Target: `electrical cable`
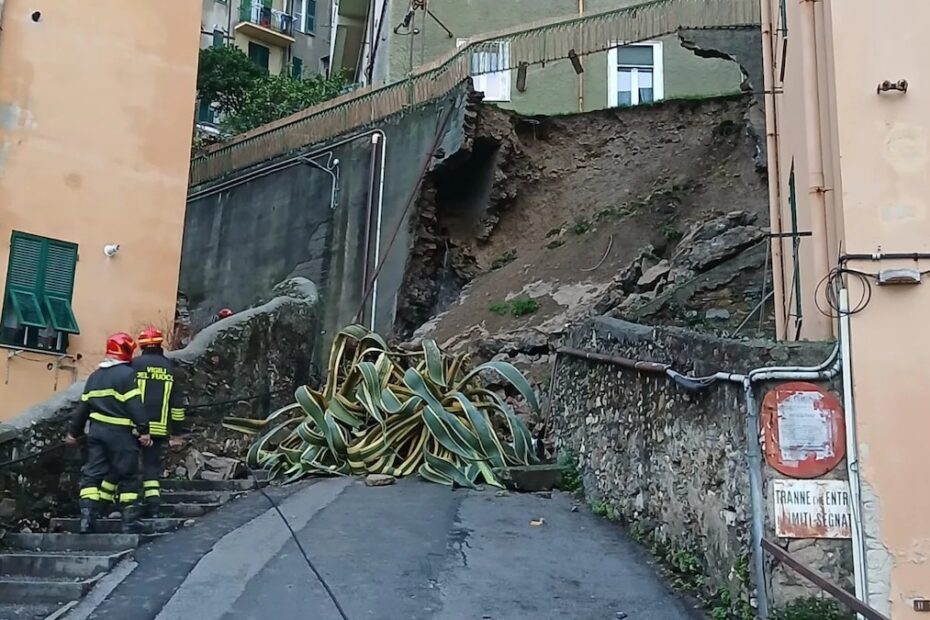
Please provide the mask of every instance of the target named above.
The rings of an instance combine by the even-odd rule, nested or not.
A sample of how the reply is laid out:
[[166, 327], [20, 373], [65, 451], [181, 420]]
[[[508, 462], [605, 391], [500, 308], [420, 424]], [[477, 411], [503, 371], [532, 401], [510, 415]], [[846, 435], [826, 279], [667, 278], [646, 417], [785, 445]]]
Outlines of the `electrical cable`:
[[[877, 274], [840, 267], [835, 267], [818, 283], [814, 293], [814, 300], [817, 310], [823, 315], [830, 318], [838, 318], [842, 316], [851, 316], [862, 312], [870, 303], [872, 296], [872, 285], [871, 280], [878, 278]], [[860, 299], [846, 311], [840, 310], [837, 292], [843, 288], [848, 288], [843, 281], [844, 275], [860, 282]], [[826, 304], [826, 309], [821, 302], [821, 290], [823, 291], [822, 296]]]
[[253, 469], [248, 468], [249, 474], [253, 481], [254, 488], [260, 492], [277, 513], [279, 517], [289, 531], [290, 536], [298, 548], [306, 564], [324, 589], [343, 620], [349, 620], [348, 616], [332, 589], [328, 583], [311, 560], [309, 555], [303, 546], [293, 528], [276, 501], [270, 496], [259, 482]]

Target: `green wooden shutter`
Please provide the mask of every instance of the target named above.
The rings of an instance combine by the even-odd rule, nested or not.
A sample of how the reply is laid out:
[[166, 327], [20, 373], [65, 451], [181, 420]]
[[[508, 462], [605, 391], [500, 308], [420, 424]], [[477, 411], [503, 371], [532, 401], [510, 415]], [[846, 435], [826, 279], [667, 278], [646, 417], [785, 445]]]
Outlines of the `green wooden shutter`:
[[39, 300], [42, 290], [42, 274], [44, 269], [45, 249], [44, 239], [14, 232], [11, 238], [11, 246], [6, 288], [8, 299], [12, 306], [17, 320], [21, 325], [40, 328], [46, 328], [48, 323], [42, 310]]
[[79, 333], [79, 328], [71, 304], [77, 256], [77, 246], [63, 242], [49, 241], [47, 247], [47, 258], [45, 266], [44, 291], [44, 306], [51, 324], [57, 331], [75, 334]]
[[302, 79], [303, 75], [303, 62], [301, 58], [295, 57], [292, 60], [292, 77], [295, 79]]

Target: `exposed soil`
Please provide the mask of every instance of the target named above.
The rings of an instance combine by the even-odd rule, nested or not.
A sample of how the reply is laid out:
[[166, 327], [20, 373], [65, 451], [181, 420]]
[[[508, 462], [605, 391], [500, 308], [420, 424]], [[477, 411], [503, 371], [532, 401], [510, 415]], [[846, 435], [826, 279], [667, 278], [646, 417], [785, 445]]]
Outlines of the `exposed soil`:
[[[442, 341], [480, 325], [490, 333], [540, 325], [549, 331], [592, 307], [619, 272], [650, 243], [657, 259], [670, 256], [676, 243], [692, 224], [735, 209], [757, 215], [759, 224], [767, 223], [766, 179], [756, 171], [753, 159], [758, 145], [747, 124], [748, 99], [727, 99], [669, 102], [655, 106], [555, 117], [526, 119], [490, 106], [477, 105], [466, 129], [469, 138], [465, 147], [429, 177], [421, 196], [417, 236], [400, 307], [397, 336], [406, 337], [431, 317], [436, 317], [419, 332]], [[534, 299], [539, 309], [522, 317], [499, 314], [508, 301]]]

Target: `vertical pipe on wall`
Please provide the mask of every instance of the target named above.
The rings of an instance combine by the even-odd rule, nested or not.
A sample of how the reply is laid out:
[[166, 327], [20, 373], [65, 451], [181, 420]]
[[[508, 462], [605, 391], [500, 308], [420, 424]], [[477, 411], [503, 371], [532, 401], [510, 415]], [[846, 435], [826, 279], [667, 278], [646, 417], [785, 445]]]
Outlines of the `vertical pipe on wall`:
[[770, 0], [762, 0], [762, 39], [763, 77], [766, 135], [766, 154], [768, 178], [768, 193], [771, 238], [772, 273], [775, 304], [776, 338], [787, 337], [784, 286], [783, 240], [780, 236], [783, 232], [781, 223], [780, 187], [781, 179], [780, 175], [777, 124], [777, 113], [774, 92], [774, 55], [772, 47], [772, 38], [773, 26]]
[[[584, 73], [577, 73], [578, 85], [578, 112], [582, 114], [585, 110], [584, 93], [585, 86], [584, 85]], [[585, 12], [585, 0], [578, 0], [578, 15], [583, 16]]]
[[[814, 0], [800, 0], [802, 40], [801, 58], [802, 64], [804, 99], [804, 120], [808, 175], [808, 191], [813, 250], [812, 272], [812, 282], [819, 282], [828, 274], [830, 267], [823, 165], [823, 154], [819, 96], [820, 92], [818, 70]], [[817, 322], [813, 331], [807, 335], [814, 339], [826, 339], [833, 335], [833, 327], [828, 318], [821, 315], [813, 320]], [[811, 312], [812, 317], [820, 314]]]
[[847, 474], [850, 487], [852, 520], [852, 539], [855, 593], [859, 600], [867, 603], [869, 598], [868, 589], [865, 543], [862, 520], [862, 507], [857, 437], [851, 364], [850, 324], [848, 290], [844, 288], [839, 291], [839, 324], [845, 421]]
[[[381, 244], [380, 246], [383, 214], [383, 199], [385, 176], [386, 152], [386, 136], [382, 133], [378, 133], [372, 136], [372, 145], [377, 157], [378, 166], [377, 191], [377, 205], [376, 226], [374, 240], [374, 247], [375, 269], [379, 271]], [[376, 270], [373, 280], [371, 289], [372, 293], [370, 327], [372, 331], [376, 331], [376, 314], [378, 295], [377, 278], [379, 274]]]

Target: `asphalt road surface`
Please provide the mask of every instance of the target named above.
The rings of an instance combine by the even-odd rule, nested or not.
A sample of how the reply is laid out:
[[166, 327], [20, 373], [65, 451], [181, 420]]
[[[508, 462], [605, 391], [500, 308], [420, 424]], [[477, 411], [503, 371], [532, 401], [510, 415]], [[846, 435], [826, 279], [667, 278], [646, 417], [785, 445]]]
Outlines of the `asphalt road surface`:
[[[571, 497], [556, 492], [550, 497], [516, 494], [500, 497], [492, 490], [472, 493], [408, 479], [389, 487], [369, 488], [354, 479], [331, 479], [271, 491], [309, 556], [337, 598], [349, 620], [617, 620], [675, 620], [699, 617], [662, 582], [642, 551], [615, 526], [590, 514], [583, 506], [573, 513]], [[245, 620], [271, 618], [311, 620], [342, 620], [342, 616], [306, 562], [283, 522], [261, 493], [253, 493], [201, 519], [197, 524], [148, 545], [136, 552], [136, 560], [91, 596], [67, 618], [78, 620]]]

